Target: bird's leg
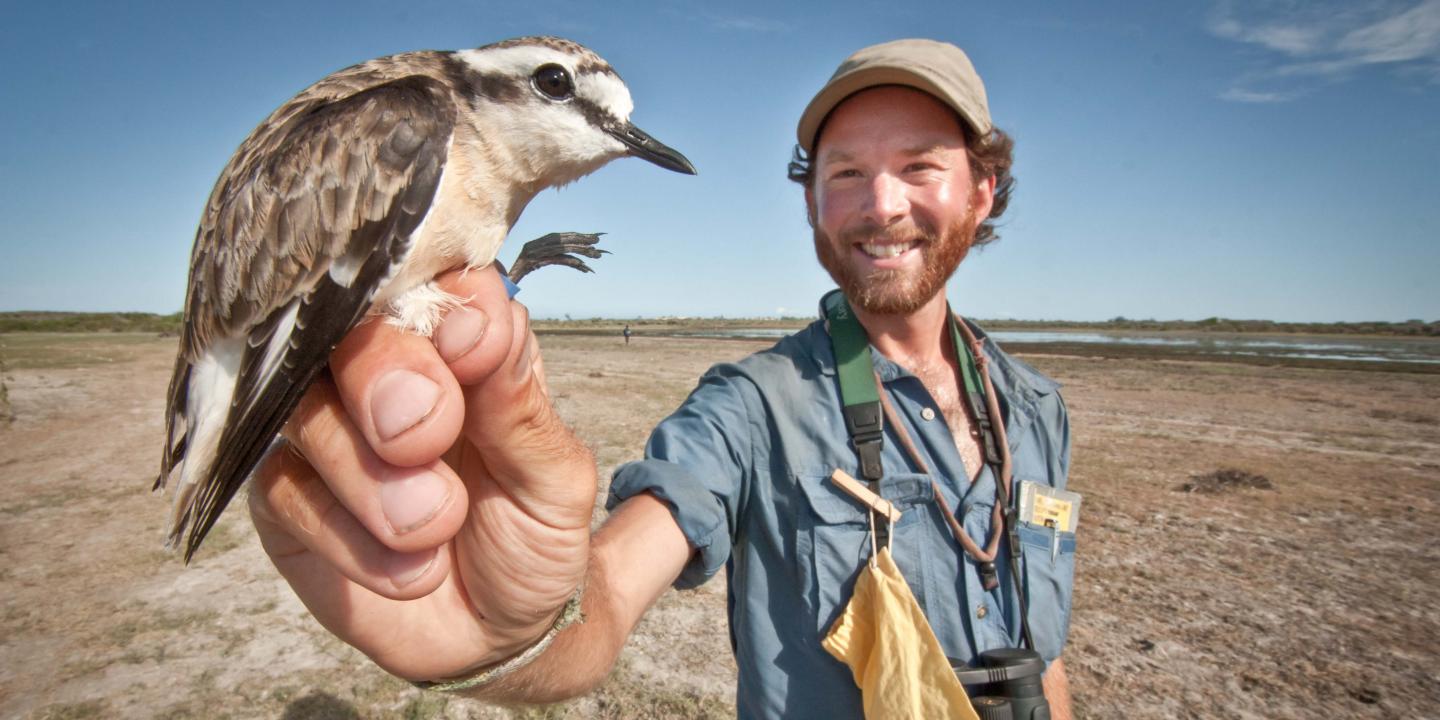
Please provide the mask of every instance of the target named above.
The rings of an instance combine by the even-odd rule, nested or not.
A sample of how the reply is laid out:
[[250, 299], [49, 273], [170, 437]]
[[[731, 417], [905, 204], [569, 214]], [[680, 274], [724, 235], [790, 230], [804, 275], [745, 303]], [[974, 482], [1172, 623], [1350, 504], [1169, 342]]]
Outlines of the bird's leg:
[[586, 273], [594, 272], [578, 255], [596, 259], [609, 252], [595, 247], [603, 233], [592, 233], [559, 232], [548, 234], [526, 243], [508, 271], [508, 276], [511, 281], [518, 284], [521, 278], [538, 268], [550, 265], [564, 265]]

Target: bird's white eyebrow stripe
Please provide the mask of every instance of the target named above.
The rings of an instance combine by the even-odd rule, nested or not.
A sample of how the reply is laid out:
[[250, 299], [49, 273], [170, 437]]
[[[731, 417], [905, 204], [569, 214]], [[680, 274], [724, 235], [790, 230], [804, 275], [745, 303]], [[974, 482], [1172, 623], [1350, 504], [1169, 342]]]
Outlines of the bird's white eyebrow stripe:
[[[512, 77], [496, 73], [492, 74], [482, 73], [459, 57], [457, 53], [449, 52], [442, 57], [441, 66], [445, 76], [455, 90], [460, 91], [471, 88], [486, 98], [499, 102], [512, 102], [519, 98], [524, 91], [523, 83]], [[463, 91], [461, 95], [469, 95]]]

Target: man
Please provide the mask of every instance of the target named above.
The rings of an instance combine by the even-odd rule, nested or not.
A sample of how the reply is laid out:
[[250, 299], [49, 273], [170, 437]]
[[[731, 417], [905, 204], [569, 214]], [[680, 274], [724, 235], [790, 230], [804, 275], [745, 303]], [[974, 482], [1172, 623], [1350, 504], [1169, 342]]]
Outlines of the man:
[[[548, 702], [584, 693], [602, 681], [643, 612], [671, 585], [693, 586], [726, 567], [741, 717], [859, 717], [862, 705], [849, 669], [821, 649], [820, 640], [843, 609], [868, 548], [867, 511], [825, 479], [837, 468], [861, 474], [843, 419], [830, 337], [822, 321], [737, 364], [713, 367], [681, 408], [654, 430], [644, 460], [621, 467], [612, 481], [607, 522], [591, 538], [589, 523], [595, 485], [593, 460], [550, 409], [539, 354], [522, 306], [509, 302], [493, 272], [448, 277], [449, 291], [475, 299], [446, 318], [433, 344], [373, 322], [355, 330], [332, 357], [332, 378], [311, 390], [285, 434], [298, 453], [277, 453], [267, 461], [251, 494], [252, 514], [267, 552], [320, 622], [396, 675], [505, 702]], [[879, 493], [903, 511], [890, 533], [894, 556], [946, 654], [969, 662], [979, 651], [1021, 642], [1019, 608], [1003, 547], [985, 580], [981, 561], [961, 550], [943, 514], [948, 511], [976, 544], [991, 538], [996, 480], [958, 373], [965, 350], [953, 341], [944, 284], [974, 243], [988, 241], [1010, 195], [1010, 140], [991, 126], [982, 84], [962, 51], [948, 44], [910, 40], [869, 47], [852, 56], [813, 100], [801, 120], [791, 176], [803, 184], [818, 257], [840, 286], [876, 352], [874, 370], [897, 424], [886, 436]], [[1014, 479], [1063, 489], [1069, 458], [1068, 421], [1055, 384], [985, 341], [983, 349], [1013, 455]], [[1054, 718], [1071, 716], [1061, 652], [1067, 630], [1074, 540], [1023, 528], [1028, 631], [1049, 665], [1043, 680]], [[586, 619], [572, 624], [577, 597]], [[915, 452], [900, 450], [902, 429]]]

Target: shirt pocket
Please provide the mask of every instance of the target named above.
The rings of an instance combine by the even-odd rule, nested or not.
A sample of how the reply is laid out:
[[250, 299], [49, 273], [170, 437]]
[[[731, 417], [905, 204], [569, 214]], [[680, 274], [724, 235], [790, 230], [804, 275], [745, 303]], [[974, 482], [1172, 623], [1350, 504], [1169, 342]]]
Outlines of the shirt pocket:
[[[797, 504], [796, 534], [796, 579], [801, 595], [813, 621], [817, 638], [824, 636], [850, 599], [856, 577], [871, 556], [868, 509], [834, 484], [828, 474], [802, 473], [794, 477], [804, 501]], [[903, 513], [892, 534], [892, 547], [901, 570], [913, 588], [923, 586], [923, 568], [915, 560], [917, 554], [903, 549], [915, 546], [924, 513], [915, 509], [916, 505], [931, 501], [930, 476], [911, 474], [895, 474], [882, 480], [882, 495]]]
[[1019, 529], [1021, 541], [1029, 627], [1038, 652], [1048, 661], [1058, 658], [1067, 639], [1072, 603], [1073, 581], [1077, 542], [1076, 533], [1055, 530], [1050, 527], [1021, 522]]

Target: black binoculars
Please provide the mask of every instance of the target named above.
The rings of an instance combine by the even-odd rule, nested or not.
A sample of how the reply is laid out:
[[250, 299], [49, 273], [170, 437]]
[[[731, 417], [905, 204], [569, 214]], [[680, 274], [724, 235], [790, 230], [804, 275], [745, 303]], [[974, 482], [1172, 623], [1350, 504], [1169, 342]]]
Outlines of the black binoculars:
[[1050, 720], [1050, 710], [1042, 688], [1041, 677], [1046, 664], [1036, 651], [1020, 648], [1003, 648], [985, 651], [979, 654], [979, 667], [971, 668], [952, 661], [952, 667], [961, 683], [965, 686], [977, 715], [983, 720]]

